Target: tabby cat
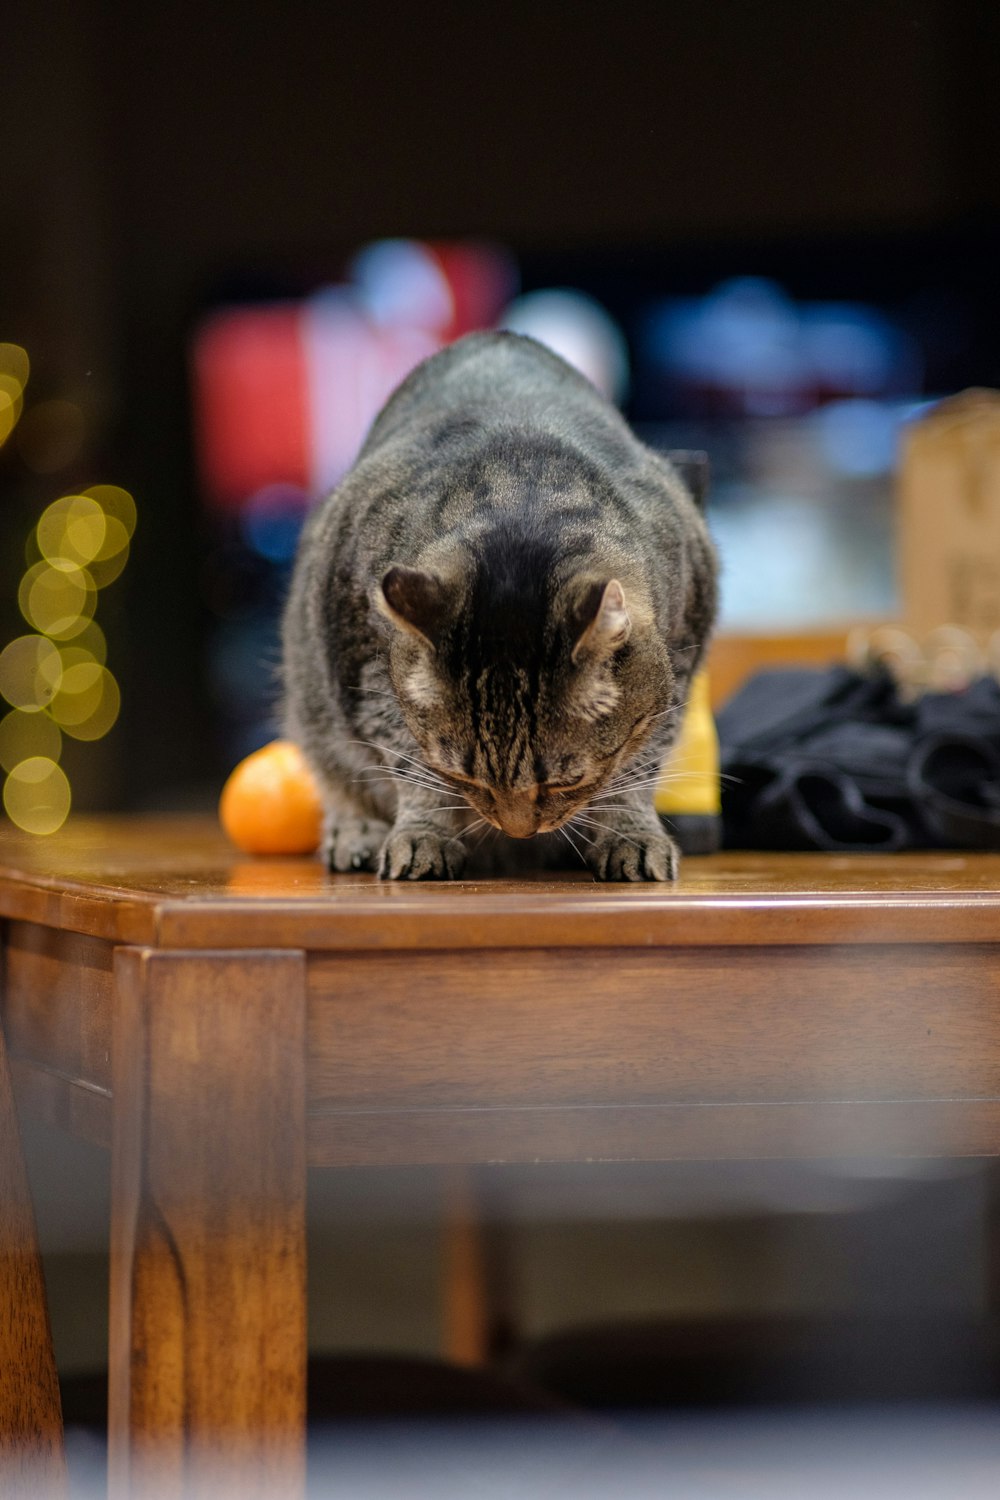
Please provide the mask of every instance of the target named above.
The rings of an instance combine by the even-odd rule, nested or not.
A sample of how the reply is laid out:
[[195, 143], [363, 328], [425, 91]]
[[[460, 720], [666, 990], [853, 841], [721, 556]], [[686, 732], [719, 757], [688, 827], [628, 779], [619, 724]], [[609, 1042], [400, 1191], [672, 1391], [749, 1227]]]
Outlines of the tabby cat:
[[678, 728], [692, 674], [700, 660], [715, 612], [716, 559], [698, 508], [673, 465], [639, 442], [620, 415], [583, 377], [534, 340], [511, 334], [473, 334], [432, 357], [410, 374], [377, 417], [353, 469], [307, 523], [299, 548], [283, 629], [284, 730], [305, 752], [321, 787], [326, 811], [323, 852], [333, 871], [375, 870], [385, 878], [457, 877], [478, 843], [533, 840], [533, 848], [571, 845], [602, 880], [673, 880], [678, 853], [652, 806], [652, 783]]

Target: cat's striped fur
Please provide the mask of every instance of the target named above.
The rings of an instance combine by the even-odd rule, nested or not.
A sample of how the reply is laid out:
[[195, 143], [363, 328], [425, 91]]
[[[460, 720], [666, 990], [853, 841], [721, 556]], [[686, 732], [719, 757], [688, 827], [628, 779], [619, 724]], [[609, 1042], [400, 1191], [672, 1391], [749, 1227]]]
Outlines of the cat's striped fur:
[[283, 661], [286, 731], [303, 749], [322, 787], [327, 813], [325, 852], [334, 870], [373, 869], [388, 877], [456, 876], [482, 829], [498, 828], [511, 839], [554, 844], [561, 828], [602, 879], [671, 879], [677, 855], [652, 806], [650, 776], [676, 735], [691, 675], [699, 663], [715, 611], [716, 559], [699, 511], [674, 466], [639, 442], [615, 409], [566, 364], [532, 340], [509, 334], [471, 335], [420, 365], [398, 389], [376, 420], [352, 471], [310, 519], [301, 543], [285, 618]]

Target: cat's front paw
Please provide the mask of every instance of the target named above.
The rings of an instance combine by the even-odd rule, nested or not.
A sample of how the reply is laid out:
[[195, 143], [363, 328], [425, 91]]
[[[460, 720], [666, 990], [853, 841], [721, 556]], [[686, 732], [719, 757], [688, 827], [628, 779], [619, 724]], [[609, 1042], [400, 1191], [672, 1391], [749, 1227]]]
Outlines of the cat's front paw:
[[329, 826], [325, 830], [322, 849], [323, 856], [330, 870], [341, 873], [364, 871], [374, 871], [378, 866], [380, 850], [389, 831], [389, 825], [377, 819], [346, 819]]
[[380, 877], [388, 879], [454, 879], [460, 876], [465, 865], [466, 849], [459, 839], [445, 835], [433, 829], [417, 827], [396, 829], [389, 836], [382, 847], [379, 868]]
[[599, 879], [610, 881], [654, 881], [671, 882], [676, 880], [679, 866], [679, 853], [672, 839], [662, 830], [643, 830], [627, 834], [611, 834], [602, 842], [589, 851], [591, 866]]

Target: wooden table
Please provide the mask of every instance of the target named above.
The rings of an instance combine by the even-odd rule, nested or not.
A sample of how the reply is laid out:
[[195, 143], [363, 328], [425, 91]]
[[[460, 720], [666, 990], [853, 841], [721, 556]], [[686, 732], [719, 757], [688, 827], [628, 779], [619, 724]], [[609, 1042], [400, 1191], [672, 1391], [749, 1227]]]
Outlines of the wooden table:
[[[240, 859], [204, 820], [82, 821], [50, 840], [0, 839], [0, 912], [5, 924], [3, 1025], [18, 1107], [112, 1150], [110, 1385], [112, 1488], [140, 1491], [154, 1468], [167, 1493], [209, 1493], [224, 1466], [245, 1496], [294, 1492], [301, 1482], [305, 1388], [305, 1164], [391, 1164], [882, 1155], [1000, 1154], [1000, 857], [938, 854], [878, 857], [727, 855], [686, 862], [678, 888], [597, 886], [587, 875], [529, 881], [407, 885], [325, 874], [316, 861]], [[0, 1187], [18, 1196], [17, 1163], [0, 1164]], [[20, 1348], [36, 1343], [39, 1323], [24, 1324]]]

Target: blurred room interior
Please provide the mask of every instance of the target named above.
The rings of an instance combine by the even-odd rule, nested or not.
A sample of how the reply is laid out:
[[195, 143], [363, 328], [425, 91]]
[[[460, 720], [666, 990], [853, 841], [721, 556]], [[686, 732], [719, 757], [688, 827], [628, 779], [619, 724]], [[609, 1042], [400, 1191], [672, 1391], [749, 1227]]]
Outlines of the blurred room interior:
[[[986, 0], [685, 3], [474, 8], [443, 0], [389, 7], [51, 0], [3, 23], [0, 232], [0, 647], [44, 619], [42, 517], [67, 495], [95, 496], [106, 512], [89, 627], [67, 640], [83, 697], [66, 699], [56, 739], [75, 811], [213, 810], [223, 777], [239, 758], [274, 736], [276, 624], [298, 529], [310, 503], [344, 472], [379, 402], [418, 358], [472, 326], [517, 326], [573, 353], [655, 446], [707, 449], [714, 471], [709, 514], [724, 562], [722, 634], [846, 637], [900, 617], [894, 478], [901, 430], [932, 402], [968, 387], [1000, 387], [1000, 184], [994, 147], [1000, 8]], [[312, 1348], [431, 1355], [449, 1349], [441, 1307], [456, 1192], [473, 1191], [483, 1224], [500, 1224], [511, 1303], [495, 1350], [535, 1380], [560, 1368], [561, 1394], [582, 1399], [548, 1339], [583, 1327], [652, 1328], [680, 1377], [664, 1396], [655, 1356], [619, 1354], [638, 1405], [644, 1368], [667, 1407], [803, 1399], [993, 1398], [997, 1392], [995, 1183], [990, 1168], [972, 1162], [875, 1164], [867, 1174], [833, 1164], [498, 1170], [457, 1186], [437, 1173], [317, 1175], [310, 1279]], [[28, 1136], [58, 1356], [67, 1377], [101, 1371], [106, 1313], [105, 1158], [35, 1127]], [[695, 1325], [721, 1330], [703, 1369], [688, 1362]], [[787, 1368], [761, 1374], [786, 1328]]]

